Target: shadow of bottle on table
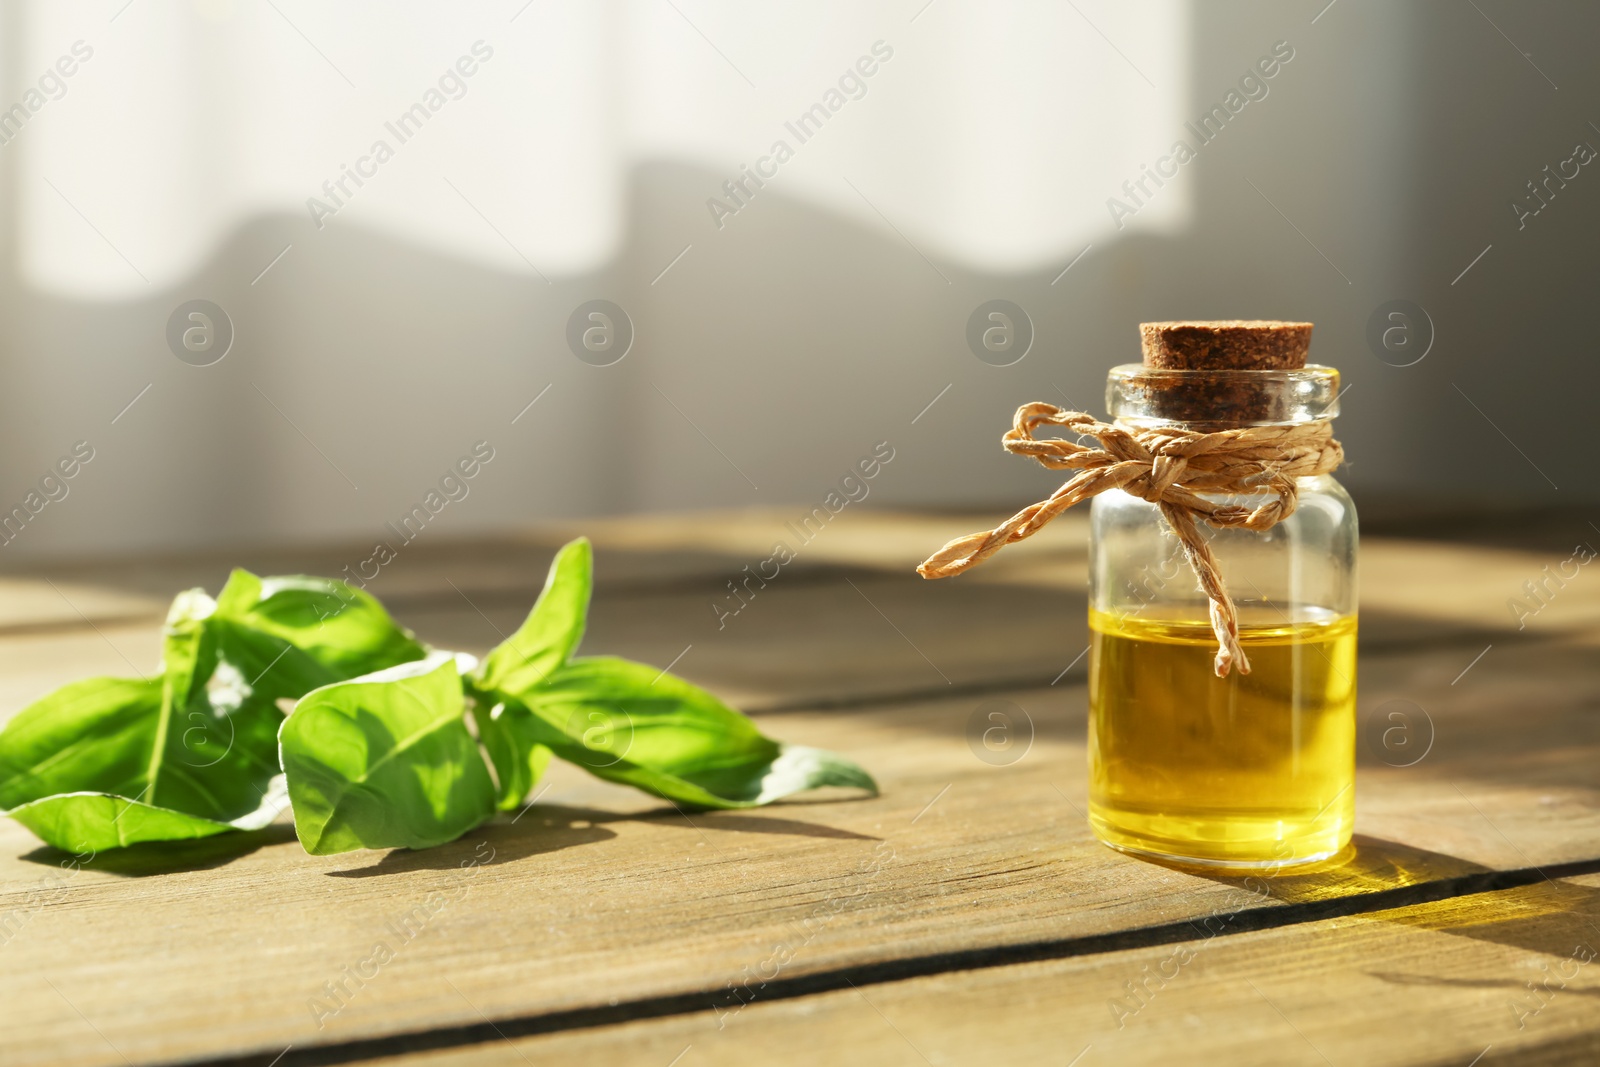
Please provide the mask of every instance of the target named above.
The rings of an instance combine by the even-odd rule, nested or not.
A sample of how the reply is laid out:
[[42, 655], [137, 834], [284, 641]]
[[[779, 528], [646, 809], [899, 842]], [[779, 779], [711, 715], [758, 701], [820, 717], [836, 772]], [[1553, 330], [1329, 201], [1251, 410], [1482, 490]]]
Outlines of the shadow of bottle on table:
[[[1600, 873], [1600, 859], [1500, 871], [1454, 856], [1357, 834], [1350, 847], [1327, 862], [1282, 872], [1223, 873], [1170, 864], [1161, 865], [1239, 889], [1241, 907], [1200, 921], [1210, 935], [1292, 927], [1338, 917], [1344, 921], [1303, 932], [1299, 952], [1323, 952], [1332, 938], [1345, 937], [1344, 966], [1360, 960], [1359, 971], [1403, 996], [1426, 989], [1463, 991], [1488, 1009], [1501, 1012], [1505, 1027], [1493, 1044], [1515, 1039], [1518, 1061], [1548, 1063], [1593, 1062], [1600, 1049], [1600, 1033], [1553, 1033], [1544, 1040], [1527, 1044], [1533, 1020], [1554, 1004], [1592, 1013], [1600, 992], [1590, 967], [1600, 951], [1600, 886], [1582, 884], [1574, 878]], [[1512, 954], [1479, 952], [1409, 933], [1439, 933], [1514, 950]], [[1405, 934], [1385, 936], [1384, 928], [1405, 927]]]
[[[1276, 872], [1219, 872], [1172, 864], [1161, 865], [1237, 888], [1260, 903], [1240, 908], [1236, 916], [1255, 915], [1259, 921], [1237, 923], [1234, 932], [1346, 916], [1457, 936], [1563, 959], [1600, 951], [1600, 887], [1581, 884], [1570, 879], [1600, 872], [1600, 859], [1511, 870], [1494, 869], [1462, 858], [1357, 834], [1348, 848], [1325, 862]], [[1513, 976], [1479, 979], [1442, 976], [1431, 972], [1408, 973], [1400, 960], [1390, 970], [1371, 969], [1371, 976], [1396, 985], [1448, 985], [1525, 992], [1525, 982]], [[1600, 989], [1570, 990], [1588, 996], [1600, 996]]]

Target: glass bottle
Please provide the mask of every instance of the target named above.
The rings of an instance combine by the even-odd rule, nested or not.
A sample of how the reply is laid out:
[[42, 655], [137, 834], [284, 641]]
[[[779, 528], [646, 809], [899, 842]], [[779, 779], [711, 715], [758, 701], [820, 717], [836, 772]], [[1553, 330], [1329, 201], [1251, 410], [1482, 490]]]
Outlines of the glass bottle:
[[[1241, 640], [1253, 669], [1218, 678], [1212, 668], [1216, 648], [1206, 598], [1157, 506], [1118, 489], [1096, 496], [1091, 507], [1089, 713], [1090, 822], [1098, 838], [1115, 848], [1185, 863], [1232, 868], [1273, 868], [1330, 858], [1349, 842], [1354, 814], [1357, 518], [1352, 501], [1339, 483], [1327, 475], [1298, 479], [1298, 507], [1289, 517], [1261, 534], [1244, 528], [1215, 529], [1201, 522], [1239, 612]], [[1174, 426], [1201, 431], [1330, 420], [1338, 413], [1339, 372], [1314, 364], [1298, 370], [1154, 370], [1132, 363], [1110, 371], [1106, 401], [1113, 420], [1126, 429]], [[1229, 503], [1255, 505], [1268, 497], [1252, 494], [1206, 494]]]

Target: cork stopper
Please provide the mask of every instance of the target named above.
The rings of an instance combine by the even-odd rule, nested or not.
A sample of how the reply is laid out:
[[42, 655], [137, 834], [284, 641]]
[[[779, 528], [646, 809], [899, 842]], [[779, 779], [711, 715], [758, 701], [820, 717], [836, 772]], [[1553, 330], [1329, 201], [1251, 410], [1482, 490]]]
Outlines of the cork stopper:
[[1295, 370], [1305, 368], [1313, 324], [1308, 322], [1248, 321], [1188, 321], [1141, 323], [1140, 330], [1144, 366], [1154, 369], [1183, 370]]
[[1298, 401], [1284, 376], [1305, 372], [1312, 329], [1312, 323], [1276, 321], [1178, 321], [1140, 324], [1143, 368], [1118, 380], [1117, 390], [1127, 408], [1141, 410], [1145, 416], [1211, 429], [1273, 422], [1290, 418]]

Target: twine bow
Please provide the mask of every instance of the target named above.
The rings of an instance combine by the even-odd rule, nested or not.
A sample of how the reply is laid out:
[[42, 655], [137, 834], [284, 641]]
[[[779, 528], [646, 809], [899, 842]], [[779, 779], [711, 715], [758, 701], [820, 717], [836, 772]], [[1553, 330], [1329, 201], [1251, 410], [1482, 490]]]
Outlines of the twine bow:
[[[1297, 478], [1329, 473], [1342, 463], [1343, 451], [1327, 422], [1237, 428], [1205, 433], [1173, 427], [1133, 430], [1103, 423], [1083, 412], [1067, 411], [1038, 401], [1019, 408], [1003, 442], [1006, 451], [1032, 458], [1047, 468], [1080, 470], [1047, 499], [1023, 509], [995, 529], [955, 538], [921, 564], [917, 572], [927, 579], [956, 575], [980, 563], [1006, 545], [1027, 538], [1071, 506], [1111, 489], [1119, 489], [1156, 504], [1181, 543], [1185, 556], [1209, 601], [1210, 621], [1219, 645], [1214, 666], [1217, 677], [1226, 677], [1235, 665], [1242, 675], [1251, 670], [1240, 640], [1236, 607], [1225, 586], [1216, 559], [1197, 525], [1197, 518], [1216, 528], [1239, 527], [1265, 532], [1297, 509]], [[1096, 438], [1099, 448], [1060, 438], [1036, 439], [1036, 429], [1057, 424], [1076, 434]], [[1216, 501], [1203, 493], [1268, 493], [1271, 498], [1254, 507]]]

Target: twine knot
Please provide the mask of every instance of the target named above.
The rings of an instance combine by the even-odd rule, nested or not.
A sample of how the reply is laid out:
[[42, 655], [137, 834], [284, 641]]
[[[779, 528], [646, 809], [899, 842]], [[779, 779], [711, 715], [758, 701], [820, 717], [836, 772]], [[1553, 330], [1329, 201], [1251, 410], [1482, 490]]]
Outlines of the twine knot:
[[[1088, 414], [1038, 402], [1022, 405], [1002, 441], [1007, 452], [1032, 458], [1047, 468], [1079, 471], [1046, 500], [1028, 506], [992, 530], [953, 539], [919, 566], [917, 572], [927, 579], [952, 576], [973, 567], [1008, 544], [1027, 538], [1071, 506], [1111, 489], [1120, 489], [1157, 505], [1180, 542], [1185, 556], [1208, 599], [1211, 624], [1218, 641], [1214, 672], [1225, 678], [1233, 667], [1248, 675], [1251, 666], [1239, 640], [1237, 611], [1206, 538], [1198, 531], [1197, 518], [1216, 528], [1240, 527], [1263, 532], [1292, 515], [1298, 503], [1297, 479], [1331, 472], [1342, 463], [1343, 451], [1328, 422], [1242, 427], [1206, 433], [1174, 427], [1130, 429], [1100, 422]], [[1098, 441], [1098, 448], [1063, 438], [1035, 438], [1035, 430], [1052, 424]], [[1266, 494], [1269, 498], [1253, 507], [1211, 499], [1206, 494]]]

